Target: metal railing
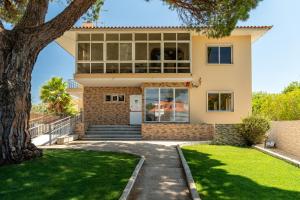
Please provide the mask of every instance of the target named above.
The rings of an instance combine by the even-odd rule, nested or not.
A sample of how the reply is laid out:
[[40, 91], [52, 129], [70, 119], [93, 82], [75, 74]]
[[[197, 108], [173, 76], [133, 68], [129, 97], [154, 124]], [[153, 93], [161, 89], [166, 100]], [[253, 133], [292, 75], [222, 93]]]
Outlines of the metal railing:
[[83, 116], [80, 114], [73, 117], [67, 117], [54, 122], [49, 124], [41, 124], [37, 126], [30, 128], [29, 131], [32, 139], [43, 135], [47, 135], [49, 136], [49, 140], [46, 142], [44, 143], [48, 143], [50, 145], [54, 143], [58, 137], [66, 135], [72, 134], [75, 129], [75, 127], [76, 123], [81, 121], [82, 120], [81, 116]]
[[46, 114], [44, 115], [43, 115], [37, 118], [31, 119], [29, 122], [29, 128], [35, 127], [40, 125], [47, 124], [59, 119], [61, 117], [50, 114]]
[[68, 88], [71, 89], [81, 88], [81, 85], [73, 79], [69, 79], [68, 82]]

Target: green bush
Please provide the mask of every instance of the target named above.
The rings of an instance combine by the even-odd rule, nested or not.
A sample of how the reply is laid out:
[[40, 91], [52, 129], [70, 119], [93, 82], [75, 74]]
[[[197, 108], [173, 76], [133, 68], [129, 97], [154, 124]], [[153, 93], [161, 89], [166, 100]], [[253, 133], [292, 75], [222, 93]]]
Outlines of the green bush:
[[300, 118], [300, 89], [296, 89], [294, 90], [286, 93], [278, 94], [271, 94], [259, 92], [260, 93], [255, 93], [253, 94], [252, 103], [252, 113], [255, 115], [263, 116], [268, 118], [268, 119], [277, 121], [282, 120], [299, 120]]
[[265, 137], [266, 132], [270, 129], [270, 125], [269, 121], [265, 118], [260, 116], [257, 116], [253, 115], [242, 120], [242, 124], [240, 124], [239, 130], [241, 134], [245, 140], [247, 145], [250, 146], [254, 144], [257, 144], [262, 143]]

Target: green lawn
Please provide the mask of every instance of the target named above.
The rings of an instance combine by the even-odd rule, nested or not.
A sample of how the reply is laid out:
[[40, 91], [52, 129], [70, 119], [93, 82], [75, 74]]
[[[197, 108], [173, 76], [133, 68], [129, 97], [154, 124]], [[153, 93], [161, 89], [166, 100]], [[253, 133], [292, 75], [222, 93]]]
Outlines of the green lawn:
[[196, 185], [198, 191], [203, 200], [293, 200], [300, 199], [300, 169], [278, 159], [272, 157], [253, 149], [228, 146], [202, 145], [196, 145], [192, 146], [186, 146], [182, 148], [183, 152], [192, 172]]
[[89, 200], [95, 199], [100, 200], [115, 200], [119, 198], [123, 191], [135, 167], [139, 160], [139, 158], [133, 155], [116, 153], [78, 150], [44, 150], [44, 156], [39, 159], [28, 161], [18, 165], [13, 165], [0, 167], [0, 200], [47, 200], [51, 199], [56, 200], [78, 200], [82, 199]]

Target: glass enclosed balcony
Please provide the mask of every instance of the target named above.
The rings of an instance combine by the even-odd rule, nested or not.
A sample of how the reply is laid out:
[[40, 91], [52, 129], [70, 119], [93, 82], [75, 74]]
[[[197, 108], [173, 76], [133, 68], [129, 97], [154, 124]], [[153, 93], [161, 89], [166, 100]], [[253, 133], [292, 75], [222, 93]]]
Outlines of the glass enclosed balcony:
[[191, 41], [189, 32], [169, 33], [159, 33], [83, 33], [77, 34], [77, 40], [76, 44], [77, 48], [76, 63], [76, 74], [97, 74], [135, 73], [139, 74], [146, 73], [191, 73]]

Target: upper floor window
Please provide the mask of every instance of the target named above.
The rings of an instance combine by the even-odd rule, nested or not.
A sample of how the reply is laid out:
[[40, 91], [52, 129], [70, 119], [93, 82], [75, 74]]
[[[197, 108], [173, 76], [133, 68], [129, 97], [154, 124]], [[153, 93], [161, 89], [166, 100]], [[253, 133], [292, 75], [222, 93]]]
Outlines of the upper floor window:
[[190, 33], [162, 33], [158, 32], [150, 33], [112, 33], [81, 33], [77, 34], [77, 54], [76, 58], [77, 62], [77, 73], [191, 73], [190, 45]]
[[234, 111], [233, 102], [233, 92], [223, 92], [215, 91], [211, 91], [207, 93], [207, 110], [210, 111], [225, 111], [232, 112]]
[[208, 64], [232, 64], [232, 46], [208, 46], [207, 51], [208, 60]]

